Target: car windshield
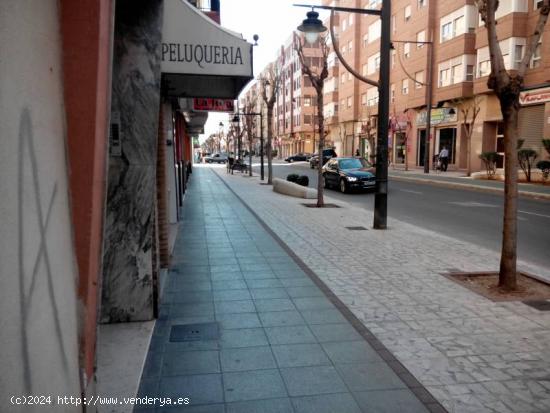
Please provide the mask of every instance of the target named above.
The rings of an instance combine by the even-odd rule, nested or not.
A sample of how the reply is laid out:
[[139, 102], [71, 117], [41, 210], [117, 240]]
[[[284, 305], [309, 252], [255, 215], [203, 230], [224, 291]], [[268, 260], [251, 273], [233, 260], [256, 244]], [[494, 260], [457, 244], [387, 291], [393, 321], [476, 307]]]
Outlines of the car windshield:
[[339, 163], [339, 168], [344, 170], [351, 169], [357, 169], [369, 167], [369, 165], [364, 159], [358, 158], [351, 158], [349, 159], [345, 159], [339, 160], [338, 165]]

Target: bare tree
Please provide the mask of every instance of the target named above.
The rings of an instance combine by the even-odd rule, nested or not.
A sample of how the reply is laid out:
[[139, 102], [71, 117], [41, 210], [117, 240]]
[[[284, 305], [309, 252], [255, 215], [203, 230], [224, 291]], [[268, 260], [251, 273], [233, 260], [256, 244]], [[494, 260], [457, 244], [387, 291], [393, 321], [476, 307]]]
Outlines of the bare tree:
[[369, 152], [368, 156], [369, 160], [372, 164], [375, 164], [376, 152], [376, 137], [377, 127], [374, 121], [375, 117], [371, 112], [371, 108], [367, 105], [363, 111], [363, 115], [364, 119], [361, 125], [361, 131], [366, 134], [369, 145]]
[[[247, 135], [249, 147], [249, 176], [252, 176], [252, 155], [253, 147], [255, 139], [256, 127], [256, 117], [253, 115], [245, 115], [243, 121], [243, 133]], [[255, 111], [257, 99], [257, 95], [253, 94], [247, 98], [244, 107], [244, 113], [247, 114], [254, 113]]]
[[524, 84], [524, 76], [539, 42], [550, 13], [550, 0], [543, 0], [541, 4], [539, 18], [535, 26], [534, 32], [527, 42], [525, 53], [517, 71], [510, 72], [506, 69], [504, 60], [497, 35], [497, 23], [495, 15], [499, 5], [499, 0], [475, 0], [476, 4], [487, 31], [491, 63], [491, 72], [487, 83], [488, 87], [494, 91], [500, 103], [504, 126], [505, 166], [505, 182], [503, 228], [503, 233], [499, 277], [499, 287], [508, 290], [517, 290], [517, 231], [518, 165], [517, 152], [518, 130], [519, 96]]
[[323, 152], [325, 140], [324, 119], [323, 110], [324, 106], [323, 99], [323, 91], [325, 79], [328, 77], [328, 57], [330, 50], [328, 45], [326, 36], [319, 36], [318, 42], [322, 54], [319, 71], [315, 71], [306, 63], [306, 59], [303, 48], [303, 42], [300, 36], [295, 33], [294, 40], [294, 47], [299, 57], [302, 73], [307, 75], [316, 91], [317, 97], [318, 127], [319, 134], [318, 149], [319, 160], [318, 165], [317, 200], [317, 207], [324, 207], [324, 200], [323, 193], [324, 181], [322, 173], [323, 161]]
[[480, 104], [480, 98], [476, 96], [472, 99], [460, 99], [454, 102], [458, 106], [462, 117], [462, 124], [464, 128], [465, 136], [467, 143], [467, 176], [471, 176], [471, 144], [475, 123], [481, 109]]
[[[266, 153], [268, 161], [268, 184], [272, 184], [273, 173], [272, 158], [273, 121], [273, 112], [276, 99], [280, 87], [281, 77], [281, 72], [277, 61], [269, 64], [265, 73], [261, 78], [261, 97], [267, 108], [267, 138]], [[269, 86], [269, 94], [267, 90]]]

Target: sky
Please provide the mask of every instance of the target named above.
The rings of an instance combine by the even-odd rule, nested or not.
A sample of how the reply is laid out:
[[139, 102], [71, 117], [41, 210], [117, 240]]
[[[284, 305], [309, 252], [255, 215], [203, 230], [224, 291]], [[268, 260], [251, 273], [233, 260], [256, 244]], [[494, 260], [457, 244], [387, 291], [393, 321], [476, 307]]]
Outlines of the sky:
[[[277, 51], [306, 16], [308, 9], [301, 7], [293, 7], [293, 4], [321, 4], [321, 0], [237, 0], [221, 0], [221, 25], [243, 35], [250, 43], [254, 43], [252, 38], [255, 33], [259, 36], [258, 45], [253, 48], [254, 74], [256, 77], [267, 64], [275, 59]], [[229, 124], [229, 115], [225, 113], [210, 113], [205, 128], [205, 134], [200, 137], [201, 142], [212, 133], [218, 133], [220, 121], [224, 123], [224, 130], [227, 131]]]

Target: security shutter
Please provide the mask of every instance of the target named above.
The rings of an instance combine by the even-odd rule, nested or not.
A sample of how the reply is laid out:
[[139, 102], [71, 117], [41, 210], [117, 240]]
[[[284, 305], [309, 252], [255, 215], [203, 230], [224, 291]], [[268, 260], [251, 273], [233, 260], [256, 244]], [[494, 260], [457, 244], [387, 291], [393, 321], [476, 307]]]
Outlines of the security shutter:
[[540, 153], [542, 147], [542, 143], [544, 124], [544, 111], [545, 105], [535, 105], [521, 108], [519, 112], [519, 139], [524, 139], [525, 141], [522, 148], [526, 148], [533, 149]]

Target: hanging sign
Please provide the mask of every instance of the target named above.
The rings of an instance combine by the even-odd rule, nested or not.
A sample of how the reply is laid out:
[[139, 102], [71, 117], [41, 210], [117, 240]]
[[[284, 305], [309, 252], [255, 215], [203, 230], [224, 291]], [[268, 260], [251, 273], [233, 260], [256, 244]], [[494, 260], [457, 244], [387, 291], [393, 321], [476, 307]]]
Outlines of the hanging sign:
[[234, 100], [230, 99], [223, 99], [201, 98], [193, 98], [193, 109], [196, 111], [203, 111], [226, 112], [234, 113]]
[[542, 89], [537, 89], [521, 92], [519, 100], [520, 101], [520, 105], [525, 106], [530, 105], [541, 104], [550, 101], [550, 88], [540, 88]]

